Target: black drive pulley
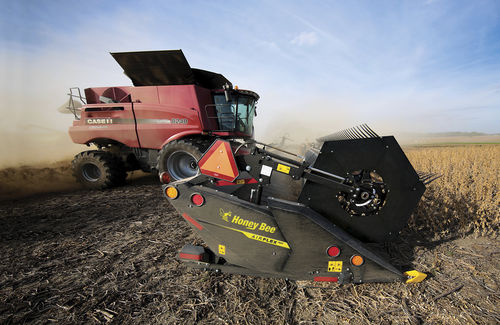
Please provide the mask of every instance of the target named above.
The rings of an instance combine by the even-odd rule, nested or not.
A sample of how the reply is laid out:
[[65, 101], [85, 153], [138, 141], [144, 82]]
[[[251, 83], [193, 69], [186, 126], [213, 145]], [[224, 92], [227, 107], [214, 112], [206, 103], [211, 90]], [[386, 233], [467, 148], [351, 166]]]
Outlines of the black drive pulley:
[[387, 191], [386, 185], [383, 181], [383, 178], [373, 170], [356, 170], [348, 174], [344, 182], [347, 185], [354, 187], [354, 192], [346, 191], [342, 191], [337, 194], [338, 201], [344, 210], [348, 212], [352, 216], [359, 216], [363, 217], [377, 214], [379, 210], [381, 210], [385, 203]]

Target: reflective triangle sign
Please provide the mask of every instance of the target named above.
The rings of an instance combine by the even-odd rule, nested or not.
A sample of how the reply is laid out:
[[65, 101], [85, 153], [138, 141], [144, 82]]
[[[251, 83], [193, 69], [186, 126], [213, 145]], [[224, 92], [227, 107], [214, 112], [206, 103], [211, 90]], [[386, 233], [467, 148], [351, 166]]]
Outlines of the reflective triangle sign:
[[217, 139], [199, 161], [198, 165], [202, 174], [203, 174], [227, 181], [232, 182], [239, 176], [239, 173], [234, 156], [229, 142]]

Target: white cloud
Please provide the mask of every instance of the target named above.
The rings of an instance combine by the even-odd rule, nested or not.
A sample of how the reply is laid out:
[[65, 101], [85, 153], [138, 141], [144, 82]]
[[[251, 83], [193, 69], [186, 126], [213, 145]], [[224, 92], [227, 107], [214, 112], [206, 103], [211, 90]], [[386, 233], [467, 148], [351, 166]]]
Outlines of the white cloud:
[[318, 38], [315, 32], [301, 32], [301, 33], [291, 40], [291, 45], [292, 44], [300, 46], [311, 46], [317, 43], [318, 39]]

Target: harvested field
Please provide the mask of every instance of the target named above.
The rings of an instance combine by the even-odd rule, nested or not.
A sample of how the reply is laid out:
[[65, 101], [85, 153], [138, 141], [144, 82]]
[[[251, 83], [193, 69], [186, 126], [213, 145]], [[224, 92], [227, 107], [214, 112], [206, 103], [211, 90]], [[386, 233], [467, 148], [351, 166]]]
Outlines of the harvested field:
[[63, 193], [41, 194], [27, 198], [0, 202], [0, 257], [3, 262], [0, 268], [0, 323], [116, 323], [285, 324], [388, 323], [407, 324], [496, 324], [500, 322], [499, 303], [499, 246], [498, 242], [500, 145], [407, 148], [406, 152], [416, 169], [442, 173], [443, 177], [431, 184], [403, 233], [403, 241], [385, 245], [392, 262], [405, 268], [414, 268], [429, 274], [429, 279], [416, 285], [394, 284], [328, 285], [318, 287], [313, 283], [217, 274], [188, 270], [176, 258], [177, 251], [186, 243], [200, 243], [182, 219], [161, 195], [158, 181], [152, 176], [132, 179], [127, 186], [103, 191], [88, 191], [72, 188]]

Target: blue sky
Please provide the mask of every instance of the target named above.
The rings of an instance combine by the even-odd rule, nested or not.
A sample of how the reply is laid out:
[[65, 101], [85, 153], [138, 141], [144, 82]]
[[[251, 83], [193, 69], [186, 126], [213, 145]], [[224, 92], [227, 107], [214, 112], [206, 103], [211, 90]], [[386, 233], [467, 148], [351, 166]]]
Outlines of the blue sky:
[[0, 94], [5, 99], [1, 107], [4, 118], [0, 127], [17, 128], [29, 123], [64, 129], [72, 122], [70, 116], [61, 116], [55, 109], [64, 102], [69, 86], [89, 87], [131, 84], [108, 52], [143, 50], [182, 49], [192, 66], [221, 73], [241, 88], [252, 89], [261, 95], [256, 122], [257, 139], [286, 132], [314, 137], [365, 122], [382, 133], [405, 132], [471, 131], [500, 133], [500, 1], [250, 1], [242, 2], [208, 1], [30, 1], [4, 1], [0, 19], [0, 72], [2, 76]]

